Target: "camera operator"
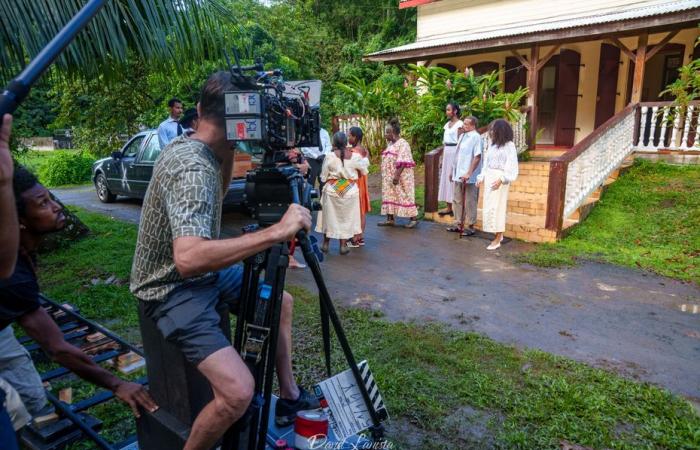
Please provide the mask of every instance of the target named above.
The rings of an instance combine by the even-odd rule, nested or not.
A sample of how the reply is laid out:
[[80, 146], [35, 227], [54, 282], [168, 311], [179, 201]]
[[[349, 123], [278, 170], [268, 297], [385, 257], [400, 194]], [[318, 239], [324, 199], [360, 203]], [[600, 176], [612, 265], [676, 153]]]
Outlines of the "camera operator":
[[[230, 239], [219, 239], [222, 203], [230, 178], [234, 155], [233, 146], [226, 138], [224, 118], [224, 92], [236, 89], [230, 72], [222, 71], [211, 75], [203, 86], [197, 108], [199, 122], [195, 134], [179, 136], [164, 149], [154, 167], [153, 176], [144, 200], [138, 238], [131, 277], [131, 291], [139, 300], [141, 311], [153, 320], [165, 338], [179, 348], [187, 359], [207, 378], [215, 397], [200, 413], [193, 423], [185, 449], [210, 449], [229, 427], [244, 414], [254, 393], [254, 380], [246, 365], [221, 330], [218, 306], [225, 301], [235, 312], [242, 287], [243, 267], [235, 264], [280, 242], [292, 240], [300, 229], [310, 230], [312, 216], [308, 210], [293, 203], [279, 223], [257, 232]], [[298, 411], [319, 407], [315, 397], [297, 386], [293, 375], [291, 357], [292, 297], [286, 292], [283, 298], [276, 363], [281, 395], [274, 415], [278, 426], [291, 425]]]
[[111, 390], [120, 399], [130, 405], [135, 415], [139, 416], [138, 406], [154, 411], [157, 407], [142, 385], [122, 380], [93, 362], [91, 358], [78, 348], [65, 341], [63, 334], [57, 325], [40, 304], [38, 283], [35, 271], [36, 251], [45, 234], [61, 230], [65, 225], [65, 218], [61, 206], [52, 199], [48, 190], [38, 182], [35, 176], [21, 166], [15, 169], [13, 177], [13, 191], [16, 202], [16, 212], [19, 219], [19, 253], [14, 271], [10, 278], [0, 281], [0, 376], [16, 389], [31, 414], [41, 414], [46, 402], [43, 385], [26, 349], [15, 339], [11, 324], [15, 322], [43, 349], [52, 360], [70, 370], [85, 380]]
[[[19, 232], [12, 186], [13, 172], [13, 162], [10, 152], [9, 144], [11, 132], [12, 118], [11, 114], [5, 114], [0, 129], [0, 279], [4, 279], [12, 275], [15, 266], [19, 241]], [[8, 450], [18, 449], [14, 431], [19, 426], [17, 420], [12, 417], [21, 414], [17, 411], [26, 412], [21, 402], [11, 400], [17, 398], [17, 394], [8, 383], [0, 378], [0, 441], [7, 445]]]
[[12, 186], [13, 172], [13, 161], [10, 152], [9, 145], [12, 122], [12, 115], [6, 114], [3, 118], [0, 130], [0, 279], [6, 278], [12, 275], [16, 261], [19, 239], [19, 231]]
[[320, 131], [320, 147], [304, 147], [300, 148], [301, 152], [308, 162], [310, 170], [309, 181], [312, 187], [316, 187], [317, 180], [319, 184], [319, 192], [322, 192], [323, 184], [320, 179], [320, 175], [325, 156], [332, 151], [332, 146], [329, 134], [325, 129], [321, 128]]

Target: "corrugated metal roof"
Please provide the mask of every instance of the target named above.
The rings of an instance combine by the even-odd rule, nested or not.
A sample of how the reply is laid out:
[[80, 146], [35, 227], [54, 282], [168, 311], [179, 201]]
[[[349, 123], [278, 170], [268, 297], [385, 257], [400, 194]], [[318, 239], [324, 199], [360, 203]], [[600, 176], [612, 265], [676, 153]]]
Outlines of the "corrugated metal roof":
[[597, 11], [595, 15], [575, 16], [562, 18], [561, 16], [547, 20], [539, 20], [531, 22], [522, 22], [500, 26], [496, 29], [474, 29], [464, 33], [441, 37], [434, 37], [423, 39], [413, 43], [373, 53], [367, 56], [378, 56], [402, 52], [491, 39], [580, 27], [592, 25], [650, 17], [679, 12], [700, 8], [700, 0], [660, 1], [637, 8], [623, 7], [617, 7], [607, 11]]

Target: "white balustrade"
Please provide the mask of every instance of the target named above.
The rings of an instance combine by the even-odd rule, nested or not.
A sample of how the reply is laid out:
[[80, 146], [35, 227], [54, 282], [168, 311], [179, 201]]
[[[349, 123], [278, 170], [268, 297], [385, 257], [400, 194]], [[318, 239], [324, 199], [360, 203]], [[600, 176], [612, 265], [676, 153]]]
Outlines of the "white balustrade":
[[[640, 152], [656, 152], [660, 150], [685, 151], [700, 151], [700, 104], [696, 102], [683, 108], [668, 101], [668, 105], [641, 106], [641, 119], [638, 124], [639, 140], [636, 144], [634, 150]], [[659, 136], [656, 140], [657, 129]]]
[[582, 153], [569, 163], [567, 173], [565, 199], [563, 217], [567, 218], [597, 189], [601, 186], [610, 175], [633, 150], [633, 132], [635, 121], [635, 115], [634, 110], [630, 110], [619, 122], [594, 139]]

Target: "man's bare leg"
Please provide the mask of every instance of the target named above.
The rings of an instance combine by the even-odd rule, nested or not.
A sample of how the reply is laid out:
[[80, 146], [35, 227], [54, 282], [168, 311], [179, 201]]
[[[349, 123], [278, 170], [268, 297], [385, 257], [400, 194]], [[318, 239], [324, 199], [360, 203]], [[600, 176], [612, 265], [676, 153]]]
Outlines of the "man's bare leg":
[[280, 319], [278, 342], [276, 353], [276, 366], [280, 388], [280, 397], [289, 400], [296, 400], [299, 396], [300, 392], [295, 380], [292, 367], [292, 327], [293, 305], [293, 297], [285, 291], [283, 297]]
[[210, 355], [199, 364], [197, 368], [208, 380], [214, 393], [214, 398], [199, 414], [193, 424], [190, 435], [185, 445], [184, 450], [210, 450], [229, 427], [245, 413], [251, 401], [254, 391], [254, 380], [249, 370], [233, 347], [225, 347]]

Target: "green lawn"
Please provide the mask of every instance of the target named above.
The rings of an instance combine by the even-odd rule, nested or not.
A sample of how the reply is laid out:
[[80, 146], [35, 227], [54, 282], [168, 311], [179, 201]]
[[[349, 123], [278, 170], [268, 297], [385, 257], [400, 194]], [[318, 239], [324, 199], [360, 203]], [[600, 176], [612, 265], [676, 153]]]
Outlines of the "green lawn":
[[81, 165], [80, 172], [82, 181], [78, 184], [74, 184], [77, 182], [71, 182], [67, 183], [63, 182], [57, 184], [48, 178], [48, 167], [51, 162], [62, 156], [76, 155], [80, 152], [76, 150], [56, 150], [50, 151], [28, 150], [15, 155], [16, 162], [24, 166], [37, 176], [42, 184], [51, 187], [56, 187], [58, 184], [64, 187], [88, 183], [89, 179], [91, 159], [93, 161], [96, 159], [87, 155], [87, 162], [81, 160]]
[[[686, 401], [659, 388], [623, 379], [611, 373], [538, 351], [522, 351], [475, 334], [452, 331], [443, 326], [388, 322], [376, 314], [358, 309], [341, 309], [340, 313], [356, 357], [369, 360], [393, 419], [390, 429], [400, 428], [406, 432], [392, 436], [399, 449], [454, 449], [458, 448], [559, 449], [562, 440], [598, 449], [700, 449], [700, 419]], [[69, 248], [41, 256], [39, 274], [43, 290], [52, 298], [73, 303], [87, 316], [138, 342], [136, 304], [126, 286], [136, 237], [136, 226], [79, 210], [79, 215], [93, 231], [90, 236]], [[295, 299], [295, 368], [303, 384], [308, 385], [323, 377], [317, 301], [310, 292], [291, 286]], [[100, 416], [110, 425], [118, 425], [117, 435], [128, 430], [128, 412], [118, 404], [100, 410]], [[104, 279], [115, 274], [122, 285], [92, 285], [92, 278]], [[334, 367], [339, 370], [344, 368], [338, 351], [334, 355]]]
[[564, 239], [558, 243], [539, 245], [534, 251], [518, 256], [520, 261], [540, 266], [558, 266], [575, 264], [577, 259], [593, 259], [631, 267], [637, 267], [682, 280], [700, 283], [700, 166], [680, 166], [642, 161], [637, 161], [633, 167], [610, 186], [587, 219], [579, 225]]

